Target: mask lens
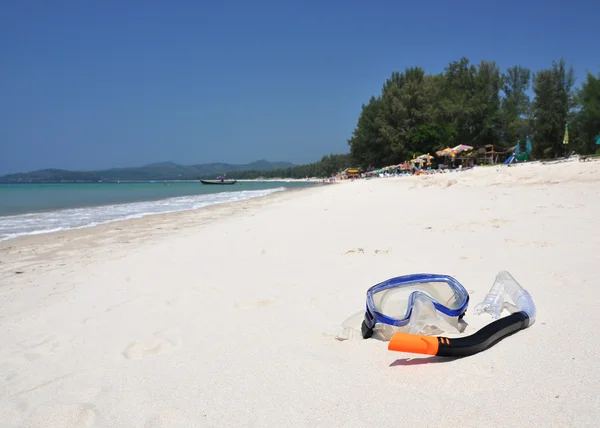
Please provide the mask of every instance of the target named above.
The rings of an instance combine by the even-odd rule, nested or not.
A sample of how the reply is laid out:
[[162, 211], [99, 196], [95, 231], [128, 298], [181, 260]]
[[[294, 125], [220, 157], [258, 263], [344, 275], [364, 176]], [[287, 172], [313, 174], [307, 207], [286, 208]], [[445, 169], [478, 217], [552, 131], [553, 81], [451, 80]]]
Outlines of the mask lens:
[[458, 310], [464, 303], [464, 298], [454, 290], [451, 286], [444, 282], [439, 282], [423, 282], [406, 286], [394, 287], [379, 291], [372, 294], [375, 310], [381, 314], [390, 318], [399, 320], [408, 317], [409, 305], [410, 297], [414, 292], [418, 291], [428, 296], [433, 300], [442, 305], [452, 310]]

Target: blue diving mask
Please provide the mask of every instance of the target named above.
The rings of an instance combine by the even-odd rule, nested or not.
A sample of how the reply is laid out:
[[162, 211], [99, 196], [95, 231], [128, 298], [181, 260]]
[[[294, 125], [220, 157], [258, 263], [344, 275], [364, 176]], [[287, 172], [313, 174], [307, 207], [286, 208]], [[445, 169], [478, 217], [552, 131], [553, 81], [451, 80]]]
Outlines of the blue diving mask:
[[389, 279], [368, 289], [367, 293], [365, 317], [361, 327], [363, 338], [371, 338], [376, 323], [382, 323], [397, 327], [405, 327], [410, 321], [416, 299], [428, 299], [432, 303], [436, 310], [450, 317], [462, 318], [467, 310], [469, 299], [469, 295], [466, 289], [456, 280], [450, 276], [434, 274], [414, 274]]

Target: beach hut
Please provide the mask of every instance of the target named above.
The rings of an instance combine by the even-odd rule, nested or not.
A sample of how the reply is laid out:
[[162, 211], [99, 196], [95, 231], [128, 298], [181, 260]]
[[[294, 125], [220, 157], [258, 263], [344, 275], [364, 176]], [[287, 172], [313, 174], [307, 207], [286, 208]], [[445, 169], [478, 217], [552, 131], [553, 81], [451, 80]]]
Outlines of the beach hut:
[[504, 156], [512, 154], [513, 149], [507, 150], [497, 150], [493, 144], [487, 144], [473, 151], [468, 156], [476, 160], [478, 164], [494, 164], [498, 163], [501, 159], [504, 160]]

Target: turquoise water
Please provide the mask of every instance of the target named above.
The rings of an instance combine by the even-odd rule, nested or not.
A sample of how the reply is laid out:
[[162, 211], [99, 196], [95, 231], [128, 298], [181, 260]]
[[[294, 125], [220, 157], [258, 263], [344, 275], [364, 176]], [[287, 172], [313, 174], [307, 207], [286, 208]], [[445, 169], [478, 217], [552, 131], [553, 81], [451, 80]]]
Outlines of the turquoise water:
[[196, 209], [210, 205], [245, 200], [292, 188], [299, 188], [312, 185], [306, 182], [239, 182], [233, 185], [206, 185], [196, 182], [166, 183], [87, 183], [75, 184], [71, 183], [49, 184], [0, 184], [0, 241], [25, 234], [35, 234], [75, 228], [87, 227], [118, 220], [143, 217], [147, 215]]

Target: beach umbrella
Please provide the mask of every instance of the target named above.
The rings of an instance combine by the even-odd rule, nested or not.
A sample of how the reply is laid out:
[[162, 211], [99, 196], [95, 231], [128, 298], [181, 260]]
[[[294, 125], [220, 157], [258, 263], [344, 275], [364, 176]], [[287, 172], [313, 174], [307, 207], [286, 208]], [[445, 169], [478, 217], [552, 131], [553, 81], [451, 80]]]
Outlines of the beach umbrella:
[[436, 152], [437, 157], [438, 156], [443, 157], [449, 156], [453, 154], [453, 149], [449, 148], [445, 148], [445, 149]]
[[432, 157], [429, 153], [425, 154], [422, 155], [418, 157], [426, 161], [428, 166], [432, 165], [431, 164], [431, 159], [433, 159], [433, 155]]
[[568, 123], [566, 123], [565, 126], [565, 132], [563, 140], [563, 144], [565, 147], [565, 159], [567, 156], [567, 146], [569, 141], [568, 128]]
[[515, 147], [515, 152], [514, 150], [515, 156], [519, 154], [520, 152], [520, 141], [518, 141]]
[[473, 148], [472, 146], [464, 145], [460, 144], [452, 148], [452, 151], [457, 154], [464, 151], [472, 150]]
[[526, 149], [525, 149], [527, 153], [531, 153], [532, 151], [532, 145], [529, 136], [527, 136], [526, 141]]

